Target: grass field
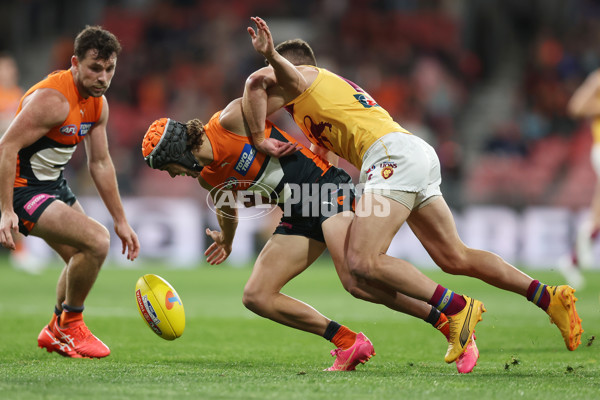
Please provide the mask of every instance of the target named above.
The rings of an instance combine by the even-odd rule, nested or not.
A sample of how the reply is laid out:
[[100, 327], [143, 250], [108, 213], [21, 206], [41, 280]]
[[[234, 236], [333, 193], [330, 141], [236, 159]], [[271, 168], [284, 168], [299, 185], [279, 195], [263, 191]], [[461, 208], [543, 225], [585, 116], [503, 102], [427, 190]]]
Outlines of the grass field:
[[[112, 354], [103, 360], [66, 359], [37, 348], [36, 337], [53, 310], [55, 281], [60, 269], [53, 267], [37, 277], [14, 270], [1, 260], [0, 299], [0, 399], [414, 399], [600, 399], [600, 340], [592, 341], [600, 332], [600, 273], [587, 273], [587, 287], [576, 293], [580, 300], [577, 305], [585, 331], [581, 346], [574, 352], [567, 351], [557, 328], [551, 325], [546, 315], [522, 297], [493, 288], [472, 279], [424, 271], [439, 283], [482, 300], [488, 311], [476, 329], [481, 357], [475, 369], [470, 375], [459, 375], [454, 365], [445, 365], [443, 358], [446, 348], [443, 337], [426, 323], [353, 298], [342, 289], [331, 266], [326, 261], [316, 264], [285, 288], [283, 292], [306, 301], [327, 316], [356, 330], [365, 332], [373, 342], [377, 353], [368, 363], [349, 373], [327, 373], [320, 371], [333, 363], [329, 353], [333, 346], [323, 338], [288, 328], [256, 316], [244, 308], [241, 302], [242, 289], [250, 272], [250, 268], [204, 267], [192, 270], [175, 270], [152, 265], [139, 266], [135, 269], [104, 268], [86, 304], [86, 322], [93, 332], [111, 347]], [[186, 331], [182, 337], [171, 343], [160, 339], [142, 321], [135, 306], [134, 287], [138, 277], [146, 273], [156, 273], [170, 281], [180, 294], [186, 310]], [[535, 271], [530, 274], [547, 283], [561, 283], [557, 273]]]

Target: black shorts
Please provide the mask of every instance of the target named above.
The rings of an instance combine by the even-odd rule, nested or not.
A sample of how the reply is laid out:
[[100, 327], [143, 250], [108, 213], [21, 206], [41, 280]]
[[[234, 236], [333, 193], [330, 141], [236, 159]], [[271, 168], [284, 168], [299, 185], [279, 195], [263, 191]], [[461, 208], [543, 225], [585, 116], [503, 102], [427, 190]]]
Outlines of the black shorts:
[[344, 170], [332, 167], [315, 183], [301, 185], [286, 203], [279, 207], [285, 212], [278, 226], [275, 230], [274, 234], [305, 236], [321, 242], [325, 242], [321, 224], [330, 217], [344, 211], [354, 211], [355, 203], [355, 191], [352, 179]]
[[76, 202], [76, 198], [63, 177], [56, 181], [46, 182], [40, 185], [14, 188], [13, 203], [14, 210], [19, 219], [19, 231], [26, 236], [30, 233], [39, 218], [46, 208], [55, 200], [60, 200], [70, 206]]

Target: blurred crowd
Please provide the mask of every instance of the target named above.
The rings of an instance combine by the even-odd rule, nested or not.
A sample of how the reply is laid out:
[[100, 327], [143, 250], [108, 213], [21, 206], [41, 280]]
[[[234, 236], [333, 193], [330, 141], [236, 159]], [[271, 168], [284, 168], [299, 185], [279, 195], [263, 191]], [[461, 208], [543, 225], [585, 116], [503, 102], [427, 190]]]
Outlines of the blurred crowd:
[[[116, 34], [123, 46], [115, 77], [107, 95], [110, 107], [109, 140], [123, 195], [153, 195], [160, 186], [164, 195], [199, 196], [198, 188], [145, 167], [141, 157], [140, 142], [150, 122], [165, 115], [183, 122], [196, 117], [206, 121], [231, 100], [242, 95], [245, 78], [264, 63], [253, 50], [246, 29], [253, 14], [265, 18], [273, 30], [275, 42], [300, 36], [313, 45], [319, 65], [330, 69], [361, 85], [404, 127], [427, 140], [437, 150], [443, 167], [444, 188], [451, 206], [459, 207], [466, 204], [505, 204], [516, 207], [535, 204], [587, 207], [595, 179], [587, 156], [591, 140], [586, 123], [567, 118], [566, 101], [588, 73], [600, 66], [600, 53], [596, 40], [600, 34], [600, 7], [594, 1], [444, 0], [251, 0], [184, 0], [162, 1], [139, 0], [73, 1], [55, 1], [65, 9], [76, 5], [86, 17], [52, 32], [47, 71], [68, 68], [74, 35], [86, 24], [98, 24]], [[507, 99], [510, 116], [486, 125], [485, 129], [469, 132], [468, 122], [481, 87], [491, 84], [501, 71], [496, 67], [505, 61], [517, 65], [514, 94]], [[77, 175], [86, 173], [84, 152], [78, 150], [70, 166], [71, 181], [80, 195], [90, 188]], [[31, 0], [20, 3], [29, 11], [18, 14], [35, 22], [37, 7], [49, 7], [44, 1]], [[277, 122], [301, 140], [300, 134], [286, 115], [276, 115]], [[4, 107], [14, 89], [0, 81], [0, 107]], [[467, 158], [468, 142], [477, 139], [476, 155]], [[5, 53], [16, 50], [6, 40], [0, 44]], [[347, 162], [341, 165], [357, 178], [356, 172]], [[28, 85], [44, 76], [28, 76]]]

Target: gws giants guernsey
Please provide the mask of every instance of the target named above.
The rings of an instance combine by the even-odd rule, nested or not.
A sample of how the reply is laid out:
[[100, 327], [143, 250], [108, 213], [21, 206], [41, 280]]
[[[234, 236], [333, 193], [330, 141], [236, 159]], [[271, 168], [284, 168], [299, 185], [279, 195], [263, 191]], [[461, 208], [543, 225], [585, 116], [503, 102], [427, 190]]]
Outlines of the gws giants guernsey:
[[[284, 203], [290, 193], [286, 189], [286, 184], [315, 183], [332, 165], [317, 156], [305, 147], [289, 156], [279, 159], [267, 156], [257, 151], [255, 147], [251, 145], [249, 137], [236, 134], [222, 127], [219, 121], [220, 111], [213, 115], [204, 128], [213, 150], [213, 162], [203, 168], [201, 176], [210, 186], [234, 190], [245, 190], [258, 192], [266, 198], [277, 199], [279, 203]], [[287, 142], [296, 142], [291, 136], [268, 121], [266, 121], [265, 137]]]
[[64, 167], [71, 158], [79, 142], [83, 140], [90, 129], [99, 120], [102, 109], [102, 97], [97, 98], [91, 97], [87, 99], [81, 97], [75, 85], [71, 70], [64, 70], [52, 73], [27, 91], [20, 102], [17, 114], [21, 111], [24, 99], [36, 90], [43, 88], [50, 88], [58, 91], [68, 100], [70, 108], [68, 116], [60, 125], [53, 128], [44, 136], [31, 145], [19, 151], [17, 163], [17, 172], [14, 187], [33, 186], [40, 182], [55, 181], [61, 177]]

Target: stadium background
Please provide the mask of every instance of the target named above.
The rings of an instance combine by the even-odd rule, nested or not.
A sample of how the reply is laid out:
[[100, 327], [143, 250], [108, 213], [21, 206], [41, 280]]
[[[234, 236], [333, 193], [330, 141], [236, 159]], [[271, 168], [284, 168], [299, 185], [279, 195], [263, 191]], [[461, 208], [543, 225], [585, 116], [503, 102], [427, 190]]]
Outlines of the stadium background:
[[[541, 0], [537, 1], [505, 0], [420, 1], [402, 0], [264, 0], [178, 1], [124, 0], [3, 1], [0, 5], [0, 49], [15, 56], [19, 69], [19, 85], [25, 89], [53, 70], [68, 68], [74, 35], [87, 24], [99, 24], [116, 34], [124, 47], [107, 98], [110, 106], [109, 141], [125, 205], [142, 243], [142, 258], [163, 258], [174, 265], [190, 267], [202, 265], [202, 254], [207, 244], [203, 236], [204, 226], [216, 227], [215, 218], [206, 205], [206, 193], [192, 179], [174, 178], [146, 167], [140, 153], [141, 138], [152, 120], [166, 116], [182, 121], [197, 117], [205, 121], [234, 98], [242, 94], [245, 78], [264, 63], [252, 48], [246, 29], [253, 14], [267, 19], [276, 42], [300, 36], [312, 44], [320, 66], [329, 68], [359, 83], [404, 127], [427, 140], [437, 150], [443, 169], [443, 191], [457, 218], [457, 224], [466, 244], [495, 251], [514, 263], [534, 268], [554, 268], [556, 260], [569, 251], [576, 227], [587, 212], [595, 181], [589, 160], [591, 137], [587, 123], [568, 119], [565, 106], [571, 94], [589, 72], [600, 66], [598, 46], [600, 6], [596, 1]], [[230, 262], [246, 266], [278, 221], [276, 211], [268, 217], [241, 222]], [[86, 169], [84, 151], [79, 148], [66, 171], [68, 180], [89, 213], [110, 227], [112, 223], [97, 198]], [[408, 258], [424, 268], [433, 264], [407, 229], [402, 230], [390, 248], [390, 254]], [[274, 120], [291, 133], [304, 140], [290, 118], [280, 113]], [[33, 239], [34, 251], [43, 257], [49, 254]], [[344, 161], [340, 164], [356, 178], [357, 172]], [[113, 254], [121, 253], [118, 240], [113, 240]], [[253, 210], [242, 210], [245, 218], [253, 216]]]

